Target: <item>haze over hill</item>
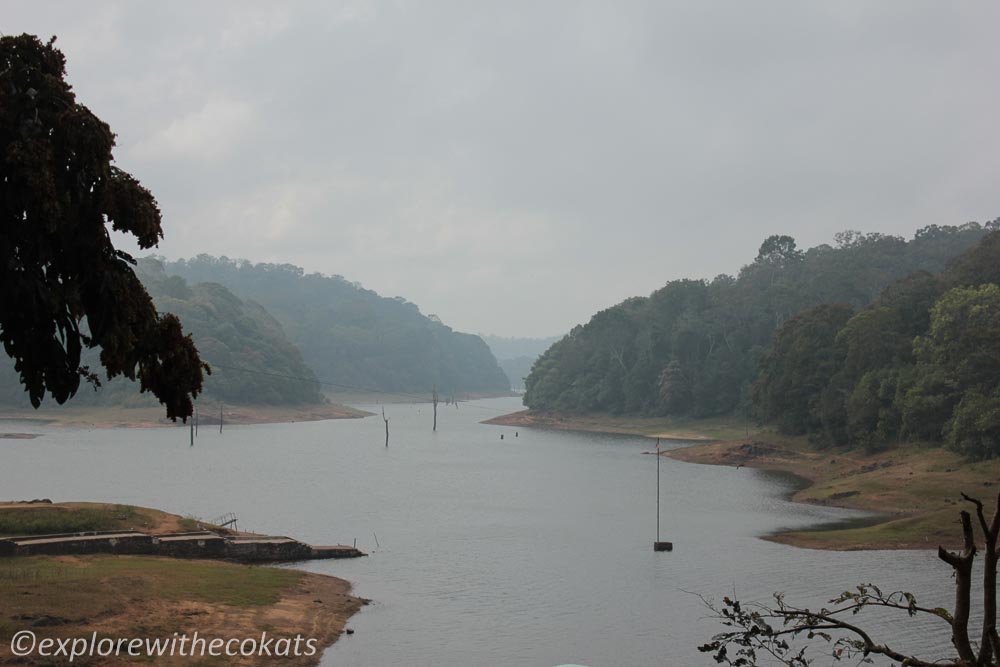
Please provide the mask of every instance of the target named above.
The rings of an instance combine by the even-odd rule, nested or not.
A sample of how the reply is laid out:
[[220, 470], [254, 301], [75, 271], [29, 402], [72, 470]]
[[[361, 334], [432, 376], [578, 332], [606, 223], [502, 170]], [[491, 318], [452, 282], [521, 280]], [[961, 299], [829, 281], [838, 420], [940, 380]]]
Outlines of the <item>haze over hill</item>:
[[523, 391], [525, 386], [525, 379], [529, 374], [534, 363], [550, 346], [562, 337], [556, 336], [541, 338], [528, 338], [506, 337], [491, 335], [481, 335], [482, 339], [487, 343], [510, 382], [513, 391]]
[[[168, 275], [159, 260], [147, 258], [138, 261], [136, 271], [160, 312], [170, 312], [180, 317], [186, 332], [191, 334], [202, 357], [213, 369], [212, 374], [205, 377], [204, 389], [198, 401], [274, 405], [296, 405], [320, 403], [324, 400], [314, 372], [303, 361], [300, 351], [287, 337], [278, 321], [256, 302], [242, 300], [218, 283], [190, 284], [181, 277]], [[152, 406], [157, 404], [150, 394], [139, 394], [136, 384], [123, 378], [107, 381], [103, 378], [98, 389], [83, 384], [71, 401], [73, 405], [119, 405], [129, 407]], [[4, 355], [0, 359], [0, 403], [22, 407], [30, 405], [14, 370], [12, 361]], [[96, 351], [85, 352], [85, 362], [94, 370], [99, 369]]]
[[303, 358], [329, 390], [371, 390], [428, 394], [436, 387], [440, 394], [509, 392], [510, 384], [486, 345], [478, 336], [454, 331], [433, 315], [423, 315], [417, 306], [400, 297], [386, 298], [341, 277], [304, 272], [301, 268], [288, 264], [255, 264], [248, 261], [200, 255], [192, 259], [165, 262], [166, 270], [194, 282], [209, 281], [220, 282], [239, 296], [259, 303], [281, 323], [291, 340], [301, 349]]
[[[433, 316], [422, 315], [416, 305], [399, 298], [385, 298], [337, 276], [306, 275], [300, 268], [288, 265], [260, 265], [203, 255], [188, 261], [166, 262], [154, 257], [140, 259], [135, 270], [161, 312], [175, 313], [214, 372], [206, 378], [200, 401], [255, 405], [304, 405], [324, 402], [323, 392], [362, 391], [418, 393], [429, 397], [435, 386], [442, 396], [509, 392], [509, 382], [485, 343], [477, 336], [453, 331]], [[118, 378], [95, 389], [84, 385], [73, 399], [75, 405], [150, 407], [157, 403], [147, 394], [139, 394], [134, 383]], [[0, 358], [0, 404], [26, 408], [30, 406], [10, 359]], [[86, 364], [99, 369], [96, 352], [86, 352]]]

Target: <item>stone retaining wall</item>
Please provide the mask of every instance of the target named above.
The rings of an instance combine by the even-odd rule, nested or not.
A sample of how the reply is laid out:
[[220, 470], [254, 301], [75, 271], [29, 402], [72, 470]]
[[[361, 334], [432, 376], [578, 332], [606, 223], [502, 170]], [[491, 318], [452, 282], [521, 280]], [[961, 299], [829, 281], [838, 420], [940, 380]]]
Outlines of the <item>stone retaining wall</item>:
[[13, 556], [87, 554], [103, 553], [137, 555], [152, 555], [185, 558], [225, 559], [243, 562], [276, 562], [328, 558], [358, 557], [366, 555], [351, 547], [323, 547], [318, 549], [287, 537], [253, 536], [228, 537], [206, 532], [154, 535], [133, 531], [117, 531], [12, 537], [0, 539], [0, 556]]

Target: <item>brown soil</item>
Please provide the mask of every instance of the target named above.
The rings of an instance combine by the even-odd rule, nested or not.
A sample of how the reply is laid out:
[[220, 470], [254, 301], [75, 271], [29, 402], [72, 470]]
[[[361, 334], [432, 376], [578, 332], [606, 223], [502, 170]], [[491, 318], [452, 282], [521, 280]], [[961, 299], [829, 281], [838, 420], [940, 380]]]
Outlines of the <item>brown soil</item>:
[[[140, 663], [164, 665], [272, 665], [311, 666], [319, 663], [323, 650], [338, 640], [347, 622], [367, 601], [350, 595], [351, 585], [341, 579], [313, 573], [297, 573], [301, 576], [272, 603], [260, 605], [234, 605], [173, 596], [134, 596], [121, 580], [111, 579], [96, 598], [87, 603], [88, 609], [62, 608], [58, 601], [48, 604], [54, 611], [34, 619], [20, 615], [0, 618], [3, 635], [12, 634], [15, 628], [30, 628], [39, 638], [90, 638], [95, 631], [99, 638], [170, 638], [175, 634], [191, 637], [195, 634], [210, 641], [215, 638], [260, 639], [263, 632], [274, 639], [303, 637], [301, 645], [304, 652], [306, 639], [315, 639], [316, 655], [292, 657], [182, 657], [178, 655], [152, 658], [121, 656], [76, 658], [74, 665], [118, 665]], [[8, 635], [0, 643], [0, 664], [50, 665], [67, 663], [65, 659], [12, 656]], [[93, 557], [57, 556], [50, 559], [69, 570], [91, 565]], [[9, 592], [29, 601], [42, 593], [30, 583], [8, 584]], [[60, 586], [58, 577], [51, 582], [40, 584], [45, 587]], [[148, 579], [141, 573], [135, 581], [141, 585]], [[240, 567], [214, 562], [211, 567]], [[80, 618], [81, 613], [94, 615]]]
[[[344, 629], [348, 619], [365, 604], [364, 600], [350, 595], [351, 585], [344, 580], [312, 573], [305, 573], [300, 583], [274, 604], [256, 607], [242, 607], [191, 601], [179, 602], [156, 600], [130, 601], [127, 613], [123, 616], [100, 619], [79, 633], [84, 636], [96, 630], [101, 635], [115, 637], [130, 637], [130, 630], [138, 623], [149, 628], [162, 628], [169, 631], [156, 636], [170, 636], [173, 632], [210, 638], [260, 638], [264, 631], [268, 637], [293, 639], [298, 635], [307, 639], [316, 639], [317, 655], [292, 657], [214, 658], [219, 664], [248, 665], [270, 665], [276, 662], [294, 667], [318, 665], [323, 650], [337, 641]], [[171, 659], [159, 659], [153, 662], [159, 665], [189, 665], [202, 659], [175, 657]], [[105, 663], [111, 665], [129, 663], [124, 660]]]
[[790, 494], [793, 501], [865, 510], [879, 515], [868, 526], [787, 532], [769, 536], [764, 539], [801, 547], [841, 550], [872, 549], [928, 549], [943, 545], [951, 548], [958, 547], [961, 537], [956, 528], [959, 510], [973, 507], [961, 501], [960, 492], [979, 497], [990, 507], [997, 494], [995, 485], [1000, 477], [1000, 464], [994, 461], [971, 463], [944, 449], [901, 445], [875, 453], [852, 450], [815, 450], [801, 440], [776, 436], [767, 440], [738, 440], [703, 444], [667, 451], [662, 454], [678, 460], [696, 463], [756, 468], [790, 473], [805, 481], [803, 487]]
[[506, 426], [534, 427], [551, 429], [650, 436], [671, 440], [714, 440], [710, 437], [691, 431], [682, 430], [666, 432], [657, 432], [662, 426], [663, 420], [640, 418], [619, 418], [603, 416], [594, 417], [580, 416], [567, 416], [556, 413], [544, 413], [524, 410], [483, 421], [484, 424]]

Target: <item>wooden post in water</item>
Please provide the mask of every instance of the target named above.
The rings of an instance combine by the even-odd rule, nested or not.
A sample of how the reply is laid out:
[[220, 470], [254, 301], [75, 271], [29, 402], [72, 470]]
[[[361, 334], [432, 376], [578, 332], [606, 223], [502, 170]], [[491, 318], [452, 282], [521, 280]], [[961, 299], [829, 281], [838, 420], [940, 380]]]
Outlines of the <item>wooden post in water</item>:
[[660, 541], [660, 449], [660, 439], [657, 437], [656, 446], [657, 472], [656, 499], [656, 540], [654, 543], [654, 552], [668, 551], [672, 551], [672, 542]]
[[222, 434], [223, 428], [223, 423], [224, 419], [223, 414], [223, 403], [220, 402], [220, 434]]
[[384, 421], [385, 425], [385, 445], [387, 449], [389, 445], [389, 419], [385, 416], [384, 407], [382, 409], [382, 417]]
[[433, 431], [437, 432], [436, 431], [437, 415], [437, 408], [439, 399], [435, 383], [433, 390], [432, 403], [433, 401]]

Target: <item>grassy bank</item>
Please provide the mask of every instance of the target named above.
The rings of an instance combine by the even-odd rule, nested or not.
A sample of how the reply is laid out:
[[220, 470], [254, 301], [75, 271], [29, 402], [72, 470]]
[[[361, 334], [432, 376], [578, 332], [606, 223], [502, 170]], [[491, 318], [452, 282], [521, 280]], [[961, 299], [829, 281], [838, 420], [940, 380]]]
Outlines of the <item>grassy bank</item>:
[[874, 454], [857, 449], [815, 449], [804, 438], [784, 436], [768, 430], [748, 429], [742, 421], [733, 419], [691, 420], [622, 417], [607, 415], [574, 416], [530, 413], [523, 411], [485, 422], [502, 425], [618, 433], [683, 440], [706, 440], [702, 443], [663, 452], [665, 456], [693, 463], [739, 466], [787, 472], [805, 481], [791, 496], [794, 501], [865, 510], [879, 515], [863, 525], [779, 533], [764, 539], [809, 548], [845, 550], [860, 549], [915, 549], [959, 546], [958, 511], [972, 507], [960, 499], [960, 492], [982, 499], [992, 512], [1000, 485], [1000, 461], [968, 462], [956, 454], [941, 448], [902, 444]]
[[[10, 639], [17, 631], [32, 630], [38, 638], [89, 638], [95, 631], [98, 637], [168, 639], [175, 633], [191, 635], [196, 631], [202, 638], [260, 638], [262, 631], [275, 638], [301, 636], [316, 640], [317, 655], [279, 659], [283, 665], [316, 665], [320, 651], [337, 640], [348, 618], [360, 608], [364, 601], [350, 595], [350, 584], [336, 578], [286, 569], [247, 566], [213, 561], [166, 559], [150, 557], [97, 555], [91, 556], [25, 557], [0, 559], [0, 596], [4, 601], [4, 613], [0, 619], [0, 663], [11, 661]], [[270, 665], [276, 658], [258, 657], [250, 659], [177, 657], [173, 660], [134, 658], [130, 661], [163, 664], [231, 664]], [[91, 665], [125, 664], [129, 658], [76, 658], [74, 664]]]
[[[165, 410], [160, 406], [128, 407], [108, 407], [82, 406], [70, 404], [61, 406], [44, 404], [40, 409], [0, 407], [0, 429], [4, 428], [1, 420], [36, 421], [61, 426], [101, 428], [120, 427], [184, 426], [181, 421], [173, 422], [165, 418]], [[296, 406], [242, 405], [223, 405], [223, 419], [226, 424], [247, 424], [293, 422], [365, 417], [371, 413], [334, 403]], [[199, 405], [199, 424], [203, 427], [219, 426], [219, 404]]]
[[215, 528], [193, 518], [180, 516], [154, 509], [118, 504], [77, 502], [59, 503], [37, 502], [0, 502], [0, 537], [91, 531], [136, 530], [152, 533], [164, 533], [197, 530], [206, 527]]
[[[265, 630], [271, 638], [300, 636], [316, 640], [317, 654], [296, 659], [280, 659], [283, 665], [316, 665], [322, 649], [337, 640], [347, 620], [364, 602], [350, 595], [350, 584], [336, 578], [288, 569], [241, 565], [220, 561], [177, 559], [142, 556], [85, 555], [60, 556], [0, 557], [0, 598], [4, 612], [0, 616], [0, 665], [15, 660], [10, 653], [10, 638], [21, 630], [33, 630], [39, 639], [88, 638], [96, 631], [98, 637], [168, 639], [175, 633], [211, 638], [259, 638]], [[201, 521], [149, 508], [99, 503], [0, 502], [0, 536], [88, 531], [137, 529], [153, 533], [178, 532], [206, 527]], [[211, 657], [132, 660], [160, 664], [233, 664], [233, 658]], [[123, 664], [127, 659], [98, 658], [73, 660], [84, 665]], [[263, 657], [250, 660], [239, 659], [234, 664], [265, 665], [274, 660]], [[30, 661], [26, 664], [64, 664], [66, 660], [49, 663]]]

